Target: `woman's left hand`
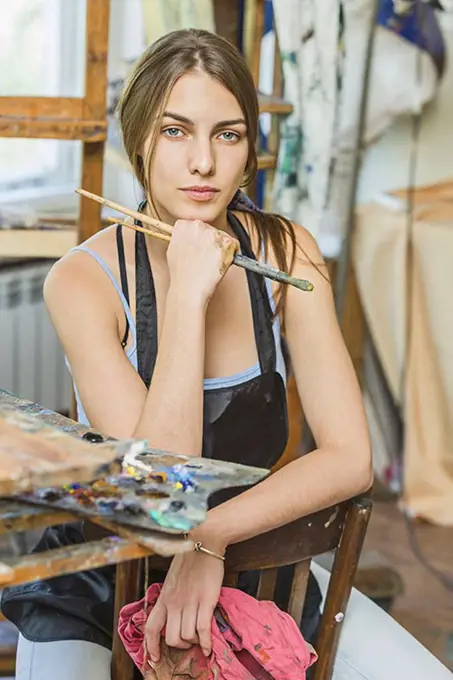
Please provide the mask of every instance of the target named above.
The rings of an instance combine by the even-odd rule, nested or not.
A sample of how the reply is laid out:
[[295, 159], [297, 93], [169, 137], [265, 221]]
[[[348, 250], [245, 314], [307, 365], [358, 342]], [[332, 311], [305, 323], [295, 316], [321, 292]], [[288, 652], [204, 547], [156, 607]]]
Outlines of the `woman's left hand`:
[[188, 649], [194, 644], [199, 644], [204, 654], [209, 657], [211, 650], [211, 625], [213, 613], [219, 599], [224, 573], [224, 562], [212, 556], [199, 552], [192, 552], [174, 556], [168, 572], [161, 593], [146, 623], [145, 637], [148, 653], [152, 662], [156, 663], [160, 657], [160, 643], [162, 629], [166, 627], [165, 640], [168, 646], [184, 649]]

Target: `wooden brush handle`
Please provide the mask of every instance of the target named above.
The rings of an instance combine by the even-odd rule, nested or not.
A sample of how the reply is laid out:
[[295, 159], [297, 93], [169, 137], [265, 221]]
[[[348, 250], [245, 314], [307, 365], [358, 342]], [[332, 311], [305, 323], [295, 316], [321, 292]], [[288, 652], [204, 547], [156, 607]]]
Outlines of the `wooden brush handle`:
[[156, 231], [138, 226], [133, 223], [126, 222], [112, 217], [108, 217], [107, 221], [113, 224], [119, 224], [125, 227], [147, 234], [165, 241], [170, 242], [171, 238], [169, 235]]
[[82, 189], [75, 189], [76, 193], [111, 208], [140, 221], [166, 234], [171, 235], [172, 233], [172, 227], [165, 223], [150, 217], [143, 213], [129, 209], [119, 204]]

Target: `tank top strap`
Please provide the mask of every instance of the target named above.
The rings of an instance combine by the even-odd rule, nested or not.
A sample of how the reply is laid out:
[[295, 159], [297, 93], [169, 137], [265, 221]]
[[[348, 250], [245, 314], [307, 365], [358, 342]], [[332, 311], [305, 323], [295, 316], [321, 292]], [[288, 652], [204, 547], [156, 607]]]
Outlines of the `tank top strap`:
[[[123, 236], [122, 229], [122, 225], [118, 224], [116, 228], [116, 237], [118, 256], [121, 284], [123, 295], [130, 309], [130, 301], [126, 267]], [[122, 342], [123, 348], [126, 347], [129, 333], [130, 325], [128, 316], [126, 314], [126, 327]]]
[[124, 311], [126, 319], [126, 326], [128, 330], [130, 328], [133, 336], [134, 346], [136, 342], [136, 336], [135, 325], [130, 308], [129, 299], [129, 294], [125, 295], [122, 288], [118, 282], [117, 279], [109, 267], [100, 255], [85, 245], [81, 245], [73, 248], [72, 251], [79, 251], [88, 253], [93, 259], [94, 258], [109, 278], [120, 298]]

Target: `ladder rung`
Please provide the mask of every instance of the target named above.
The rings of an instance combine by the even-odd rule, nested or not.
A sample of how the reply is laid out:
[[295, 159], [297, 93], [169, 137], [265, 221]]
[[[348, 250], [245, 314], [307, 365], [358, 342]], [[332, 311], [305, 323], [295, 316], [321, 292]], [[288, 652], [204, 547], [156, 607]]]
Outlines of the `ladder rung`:
[[47, 138], [77, 140], [88, 142], [99, 142], [106, 139], [107, 129], [107, 120], [94, 120], [87, 103], [83, 98], [63, 97], [0, 97], [0, 137], [15, 138], [21, 137], [30, 138]]
[[271, 95], [267, 95], [259, 94], [258, 96], [260, 113], [264, 113], [279, 114], [286, 115], [292, 113], [293, 107], [291, 103], [286, 101], [281, 98]]
[[277, 159], [275, 155], [265, 152], [260, 152], [258, 155], [258, 169], [261, 170], [276, 169]]
[[9, 138], [39, 138], [69, 140], [78, 140], [86, 142], [101, 142], [105, 140], [107, 135], [107, 123], [104, 121], [90, 121], [74, 119], [47, 118], [41, 117], [36, 119], [23, 116], [8, 116], [0, 115], [0, 137]]

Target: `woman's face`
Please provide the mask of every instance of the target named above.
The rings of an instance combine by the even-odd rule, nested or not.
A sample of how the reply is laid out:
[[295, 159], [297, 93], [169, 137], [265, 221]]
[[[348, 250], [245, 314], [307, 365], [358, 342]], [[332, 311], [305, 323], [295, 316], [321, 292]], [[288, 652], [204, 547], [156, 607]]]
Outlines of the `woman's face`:
[[[248, 142], [244, 115], [234, 95], [218, 81], [204, 73], [192, 72], [178, 79], [170, 95], [160, 130], [156, 130], [158, 139], [150, 174], [150, 184], [153, 203], [161, 220], [172, 223], [178, 219], [194, 220], [199, 219], [218, 228], [226, 227], [226, 208], [242, 181], [248, 157]], [[146, 160], [151, 138], [151, 134], [145, 143], [144, 156]]]

